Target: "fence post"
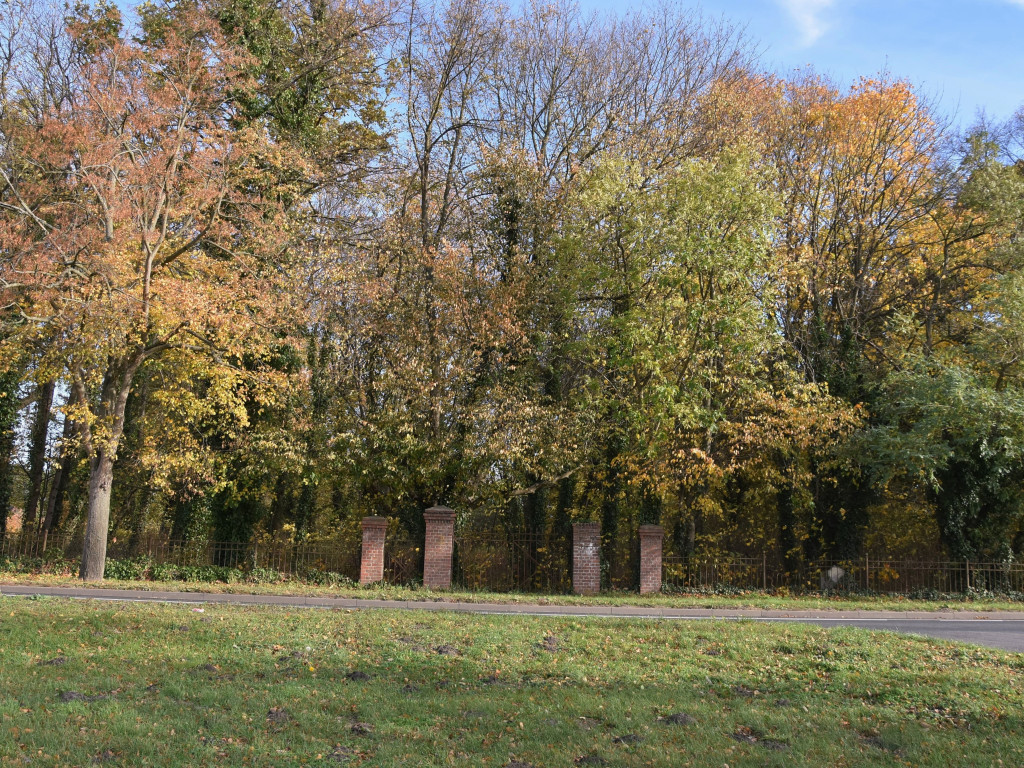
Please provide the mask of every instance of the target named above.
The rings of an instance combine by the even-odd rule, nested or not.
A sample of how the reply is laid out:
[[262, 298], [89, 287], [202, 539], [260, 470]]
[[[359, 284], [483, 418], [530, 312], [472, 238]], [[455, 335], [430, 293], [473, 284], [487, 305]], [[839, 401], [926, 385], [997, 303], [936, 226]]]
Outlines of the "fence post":
[[767, 557], [766, 552], [762, 552], [762, 587], [763, 591], [767, 591]]
[[870, 566], [869, 555], [865, 553], [865, 591], [870, 591]]
[[662, 579], [663, 527], [656, 525], [641, 525], [639, 529], [640, 545], [640, 594], [656, 593], [661, 591]]
[[362, 519], [362, 530], [363, 534], [360, 569], [360, 584], [366, 585], [383, 580], [385, 538], [387, 518], [378, 516], [367, 516]]
[[424, 512], [426, 528], [424, 554], [424, 571], [423, 582], [425, 587], [431, 589], [448, 589], [451, 585], [455, 511], [443, 506], [434, 506]]
[[970, 564], [969, 559], [965, 559], [965, 580], [966, 584], [965, 588], [965, 592], [970, 590], [971, 586]]
[[578, 594], [597, 594], [600, 590], [600, 523], [575, 523], [573, 527], [573, 545], [572, 582], [574, 592]]

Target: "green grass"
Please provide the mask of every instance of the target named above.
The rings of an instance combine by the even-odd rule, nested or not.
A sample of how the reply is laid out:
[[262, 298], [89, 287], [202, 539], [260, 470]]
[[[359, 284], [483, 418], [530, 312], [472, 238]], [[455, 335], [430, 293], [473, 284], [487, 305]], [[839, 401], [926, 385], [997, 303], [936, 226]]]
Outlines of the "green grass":
[[[571, 766], [579, 757], [594, 756], [593, 766], [878, 766], [1021, 765], [1024, 761], [1024, 656], [880, 632], [719, 621], [693, 623], [352, 611], [120, 604], [0, 597], [0, 765], [261, 766], [321, 765], [380, 766]], [[695, 719], [691, 724], [667, 724], [658, 718], [682, 712]], [[616, 743], [615, 738], [637, 736], [637, 743]], [[370, 678], [349, 679], [354, 670]]]
[[[759, 591], [750, 591], [733, 594], [663, 594], [642, 596], [634, 592], [611, 592], [594, 596], [552, 595], [455, 590], [440, 592], [394, 585], [350, 586], [318, 586], [295, 581], [285, 581], [273, 583], [152, 581], [108, 579], [100, 584], [87, 586], [99, 588], [249, 594], [275, 594], [410, 601], [419, 600], [566, 605], [623, 605], [692, 608], [788, 610], [821, 610], [968, 611], [1024, 611], [1024, 603], [997, 596], [976, 594], [949, 597], [939, 600], [921, 600], [895, 595], [846, 595], [836, 596], [775, 594]], [[83, 587], [83, 583], [74, 577], [46, 574], [22, 574], [0, 573], [0, 584]]]

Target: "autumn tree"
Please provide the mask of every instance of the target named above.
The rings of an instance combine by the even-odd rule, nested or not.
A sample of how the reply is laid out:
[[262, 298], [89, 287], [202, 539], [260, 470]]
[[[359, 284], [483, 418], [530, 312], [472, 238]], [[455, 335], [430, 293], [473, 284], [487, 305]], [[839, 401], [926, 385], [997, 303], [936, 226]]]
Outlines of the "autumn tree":
[[295, 162], [286, 146], [274, 145], [260, 128], [235, 129], [231, 93], [252, 87], [246, 74], [247, 56], [227, 43], [214, 21], [199, 11], [182, 11], [173, 28], [154, 29], [136, 39], [119, 32], [83, 63], [76, 100], [17, 116], [6, 131], [5, 144], [16, 146], [4, 181], [13, 200], [3, 221], [3, 240], [10, 245], [2, 266], [5, 303], [12, 307], [7, 345], [48, 337], [50, 365], [66, 371], [76, 399], [68, 413], [78, 424], [90, 460], [88, 517], [81, 575], [89, 581], [103, 578], [113, 468], [125, 425], [125, 410], [135, 376], [143, 363], [172, 349], [202, 355], [213, 366], [230, 367], [257, 328], [252, 318], [272, 313], [271, 271], [266, 267], [282, 257], [281, 197], [290, 193], [268, 170]]
[[568, 2], [510, 7], [484, 0], [402, 4], [307, 0], [210, 0], [142, 5], [129, 35], [115, 5], [77, 6], [72, 17], [20, 1], [5, 6], [0, 37], [0, 343], [4, 351], [0, 452], [14, 425], [26, 438], [29, 481], [18, 496], [45, 530], [76, 528], [79, 496], [88, 495], [85, 577], [98, 577], [107, 530], [137, 542], [153, 531], [185, 539], [354, 538], [362, 514], [385, 514], [412, 541], [421, 534], [423, 507], [442, 501], [463, 510], [462, 528], [524, 533], [534, 547], [563, 548], [575, 519], [601, 519], [615, 584], [627, 583], [632, 527], [660, 519], [676, 554], [775, 551], [790, 569], [819, 556], [853, 557], [901, 527], [952, 552], [1002, 553], [992, 541], [1019, 532], [1016, 418], [1022, 359], [1020, 124], [980, 125], [962, 145], [915, 86], [884, 75], [842, 88], [810, 72], [784, 78], [762, 71], [741, 29], [668, 2], [617, 16], [585, 12]]
[[970, 132], [949, 170], [955, 197], [945, 200], [932, 219], [939, 235], [928, 263], [926, 298], [917, 314], [903, 323], [899, 333], [912, 344], [883, 382], [875, 427], [860, 440], [876, 483], [891, 496], [920, 496], [933, 506], [938, 533], [947, 552], [957, 558], [1008, 560], [1017, 557], [1023, 543], [1024, 500], [1021, 496], [1021, 424], [1022, 304], [1021, 242], [1024, 178], [1012, 155], [1013, 125], [1001, 128], [979, 126]]

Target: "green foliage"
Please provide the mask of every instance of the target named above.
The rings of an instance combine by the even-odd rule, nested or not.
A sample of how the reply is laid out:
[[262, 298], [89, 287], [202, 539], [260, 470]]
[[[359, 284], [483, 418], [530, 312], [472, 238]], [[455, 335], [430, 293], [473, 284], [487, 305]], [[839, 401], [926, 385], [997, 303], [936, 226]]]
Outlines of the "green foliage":
[[963, 366], [931, 358], [889, 376], [882, 387], [878, 408], [879, 425], [864, 436], [869, 462], [881, 485], [905, 478], [923, 480], [935, 502], [941, 535], [952, 556], [959, 559], [1013, 560], [1019, 548], [1024, 512], [1024, 392], [1015, 388], [994, 389], [989, 378]]
[[259, 584], [267, 584], [278, 583], [284, 580], [284, 576], [278, 570], [271, 568], [266, 568], [257, 566], [248, 570], [245, 575], [245, 580], [250, 583]]
[[231, 583], [240, 580], [237, 569], [213, 565], [204, 565], [202, 566], [180, 566], [176, 573], [177, 579], [182, 581], [212, 583], [217, 582]]
[[[352, 6], [317, 2], [283, 4], [266, 0], [212, 0], [211, 9], [225, 33], [252, 56], [250, 70], [258, 86], [250, 91], [236, 93], [242, 121], [263, 122], [277, 138], [295, 142], [315, 160], [314, 176], [301, 179], [307, 193], [324, 183], [336, 181], [336, 174], [364, 154], [370, 157], [385, 146], [376, 129], [383, 125], [384, 115], [379, 68], [374, 60], [377, 28], [383, 21], [382, 11], [372, 6]], [[299, 173], [298, 168], [280, 170], [289, 176]]]
[[79, 562], [65, 558], [58, 550], [52, 550], [43, 557], [15, 555], [0, 555], [0, 572], [15, 574], [45, 575], [66, 577], [77, 573]]
[[[52, 51], [60, 62], [22, 56], [3, 86], [0, 207], [5, 212], [0, 279], [0, 512], [10, 507], [20, 380], [54, 381], [68, 429], [60, 445], [75, 475], [60, 535], [83, 521], [135, 545], [156, 531], [197, 550], [206, 541], [236, 542], [210, 567], [107, 563], [115, 578], [233, 580], [249, 542], [356, 541], [360, 516], [377, 513], [395, 521], [387, 535], [412, 551], [423, 541], [423, 508], [442, 502], [459, 510], [458, 528], [530, 534], [557, 560], [568, 546], [572, 521], [601, 520], [604, 583], [622, 589], [635, 578], [633, 546], [639, 524], [662, 523], [674, 554], [777, 554], [791, 571], [815, 557], [855, 557], [867, 547], [1006, 561], [1024, 558], [1024, 171], [1014, 154], [1024, 122], [980, 127], [955, 144], [911, 83], [882, 76], [842, 89], [810, 72], [787, 79], [751, 77], [753, 57], [736, 31], [673, 7], [605, 23], [568, 5], [418, 4], [201, 0], [144, 2], [133, 35], [126, 34], [118, 6], [105, 1], [70, 8], [67, 29], [50, 40], [28, 23], [10, 51]], [[104, 193], [80, 169], [114, 166], [123, 182]], [[299, 576], [325, 586], [349, 586], [342, 576], [314, 571]], [[88, 492], [112, 482], [114, 515]], [[70, 270], [54, 254], [71, 252], [93, 261]], [[274, 584], [281, 574], [254, 568], [243, 577]], [[142, 197], [160, 210], [139, 216]], [[113, 283], [94, 293], [95, 274]]]
[[18, 386], [20, 379], [19, 373], [14, 367], [0, 369], [0, 541], [7, 531], [7, 519], [12, 499], [15, 468], [13, 464], [13, 453], [18, 407]]
[[[77, 44], [83, 53], [89, 56], [95, 56], [108, 48], [118, 40], [122, 33], [123, 23], [121, 10], [116, 3], [102, 0], [92, 3], [80, 0], [72, 5], [67, 4], [70, 11], [68, 22], [74, 32]], [[145, 10], [145, 4], [139, 8], [141, 13]]]
[[152, 565], [147, 577], [154, 581], [179, 581], [208, 583], [221, 582], [230, 584], [241, 581], [243, 577], [242, 572], [236, 568], [224, 566], [210, 565], [179, 565], [171, 563], [161, 563]]
[[[314, 569], [310, 569], [302, 572], [298, 576], [299, 580], [305, 583], [317, 586], [348, 588], [353, 588], [358, 584], [349, 577], [339, 573]], [[249, 573], [251, 580], [254, 574]]]
[[105, 577], [117, 580], [145, 580], [153, 567], [152, 559], [144, 556], [127, 559], [118, 559], [106, 558]]

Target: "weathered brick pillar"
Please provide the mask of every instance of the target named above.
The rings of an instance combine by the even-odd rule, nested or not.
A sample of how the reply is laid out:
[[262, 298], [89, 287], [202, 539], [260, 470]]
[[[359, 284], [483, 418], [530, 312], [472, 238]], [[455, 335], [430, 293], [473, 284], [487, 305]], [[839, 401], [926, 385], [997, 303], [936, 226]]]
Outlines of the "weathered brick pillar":
[[578, 594], [595, 594], [599, 592], [601, 576], [600, 567], [600, 554], [601, 548], [599, 523], [578, 523], [573, 525], [573, 567], [572, 580], [574, 592]]
[[640, 545], [640, 594], [656, 593], [661, 591], [662, 577], [663, 528], [657, 525], [641, 525], [639, 529]]
[[424, 586], [431, 589], [448, 589], [451, 585], [455, 511], [444, 506], [436, 506], [424, 511], [426, 527], [424, 557]]
[[362, 533], [363, 531], [360, 577], [360, 583], [365, 585], [383, 580], [385, 535], [387, 524], [387, 518], [376, 516], [367, 516], [362, 519]]

